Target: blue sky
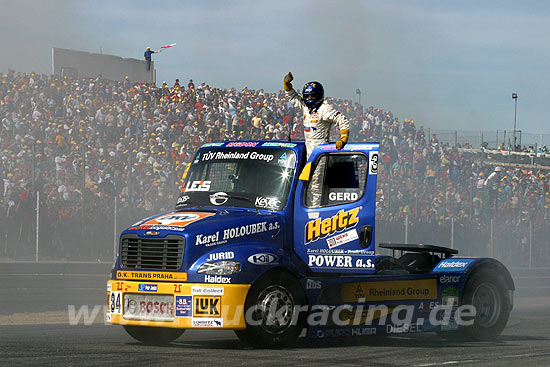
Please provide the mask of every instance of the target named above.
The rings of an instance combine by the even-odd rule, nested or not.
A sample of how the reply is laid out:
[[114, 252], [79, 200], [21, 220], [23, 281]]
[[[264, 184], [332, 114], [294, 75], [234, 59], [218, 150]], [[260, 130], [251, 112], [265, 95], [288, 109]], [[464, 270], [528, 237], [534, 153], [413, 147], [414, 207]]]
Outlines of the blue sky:
[[401, 119], [408, 118], [435, 129], [502, 131], [512, 129], [514, 108], [511, 92], [519, 93], [517, 127], [527, 133], [550, 133], [550, 73], [548, 65], [550, 58], [550, 1], [459, 1], [396, 0], [376, 1], [326, 0], [234, 1], [73, 1], [66, 0], [40, 1], [3, 1], [0, 28], [4, 45], [4, 56], [0, 62], [0, 71], [4, 72], [10, 67], [22, 71], [50, 72], [50, 47], [61, 47], [113, 54], [141, 59], [145, 46], [155, 48], [177, 41], [176, 47], [154, 56], [157, 68], [157, 82], [192, 79], [223, 88], [248, 86], [273, 91], [280, 90], [285, 72], [293, 71], [296, 87], [310, 80], [323, 82], [327, 95], [357, 100], [356, 88], [362, 89], [362, 103], [391, 111]]

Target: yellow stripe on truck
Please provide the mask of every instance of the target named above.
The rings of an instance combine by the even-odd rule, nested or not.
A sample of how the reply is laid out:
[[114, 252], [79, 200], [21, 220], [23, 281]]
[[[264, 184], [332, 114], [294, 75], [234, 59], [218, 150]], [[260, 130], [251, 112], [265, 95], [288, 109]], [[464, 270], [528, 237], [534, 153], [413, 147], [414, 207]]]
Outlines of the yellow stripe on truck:
[[116, 275], [117, 279], [138, 280], [150, 281], [160, 280], [164, 280], [187, 281], [187, 274], [179, 272], [154, 272], [132, 271], [117, 271]]
[[[125, 325], [138, 325], [188, 329], [193, 328], [236, 329], [244, 329], [246, 326], [244, 318], [244, 305], [250, 284], [231, 284], [227, 285], [217, 284], [163, 282], [116, 280], [110, 280], [107, 284], [107, 306], [106, 321], [112, 324]], [[140, 319], [130, 312], [130, 307], [152, 313], [157, 312], [156, 316], [145, 319]]]
[[419, 280], [402, 280], [388, 281], [360, 282], [344, 284], [341, 288], [341, 297], [343, 302], [361, 302], [380, 301], [403, 300], [414, 300], [437, 299], [437, 283], [436, 279], [421, 279]]

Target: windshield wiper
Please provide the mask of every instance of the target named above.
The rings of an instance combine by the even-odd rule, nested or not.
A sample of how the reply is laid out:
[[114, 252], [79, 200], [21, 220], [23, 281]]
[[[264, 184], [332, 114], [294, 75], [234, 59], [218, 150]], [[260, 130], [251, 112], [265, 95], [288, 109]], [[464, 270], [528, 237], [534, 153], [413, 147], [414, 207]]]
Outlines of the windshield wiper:
[[258, 207], [256, 207], [255, 203], [249, 198], [241, 196], [229, 195], [228, 193], [228, 197], [232, 199], [234, 199], [246, 201], [252, 204], [259, 214], [260, 213], [261, 213]]

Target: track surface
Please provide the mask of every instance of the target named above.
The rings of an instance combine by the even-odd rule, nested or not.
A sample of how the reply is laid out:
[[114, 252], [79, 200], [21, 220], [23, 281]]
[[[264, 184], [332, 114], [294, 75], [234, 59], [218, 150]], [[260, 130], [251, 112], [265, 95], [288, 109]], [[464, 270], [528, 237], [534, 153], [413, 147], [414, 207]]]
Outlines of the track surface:
[[550, 366], [550, 303], [548, 298], [516, 298], [516, 307], [502, 336], [494, 343], [460, 343], [445, 341], [431, 333], [393, 337], [372, 337], [308, 342], [294, 348], [282, 350], [254, 350], [243, 345], [231, 331], [189, 331], [169, 346], [155, 347], [141, 345], [129, 337], [121, 327], [104, 325], [99, 314], [94, 325], [85, 325], [82, 318], [77, 325], [70, 325], [66, 322], [68, 305], [88, 305], [91, 311], [94, 305], [103, 305], [105, 297], [105, 282], [108, 277], [108, 266], [80, 266], [65, 270], [62, 274], [37, 265], [17, 271], [11, 266], [0, 265], [0, 365], [50, 365], [54, 366], [74, 365], [85, 366], [108, 365], [116, 366], [145, 365], [179, 366], [190, 363], [204, 365], [256, 365], [260, 364], [319, 365], [424, 366]]

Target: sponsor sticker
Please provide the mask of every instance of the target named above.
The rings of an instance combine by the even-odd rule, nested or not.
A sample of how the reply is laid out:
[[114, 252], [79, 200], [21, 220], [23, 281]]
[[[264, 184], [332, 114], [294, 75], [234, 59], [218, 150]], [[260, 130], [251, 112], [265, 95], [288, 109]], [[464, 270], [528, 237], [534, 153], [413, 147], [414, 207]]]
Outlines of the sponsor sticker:
[[197, 234], [197, 235], [195, 239], [195, 245], [204, 245], [207, 247], [227, 243], [227, 240], [220, 240], [220, 231], [218, 231], [214, 234], [209, 235]]
[[150, 272], [130, 271], [126, 271], [118, 270], [117, 273], [117, 279], [142, 280], [170, 280], [187, 281], [187, 273], [175, 272]]
[[458, 283], [460, 282], [461, 276], [459, 275], [444, 275], [440, 276], [439, 280], [441, 284]]
[[111, 314], [121, 314], [122, 312], [122, 292], [118, 291], [111, 291], [110, 294], [109, 299], [109, 303], [108, 312]]
[[227, 260], [234, 259], [235, 255], [234, 252], [230, 251], [226, 252], [224, 252], [210, 253], [208, 259], [207, 257], [206, 261], [212, 261]]
[[[173, 212], [159, 216], [144, 223], [141, 227], [158, 225], [163, 226], [180, 227], [184, 227], [192, 223], [211, 216], [215, 215], [215, 213], [195, 212], [187, 212], [183, 213], [179, 212]], [[144, 229], [160, 229], [162, 228], [156, 227], [141, 228]]]
[[274, 254], [268, 253], [258, 253], [252, 255], [248, 257], [248, 262], [249, 262], [256, 265], [271, 265], [278, 264], [278, 256]]
[[204, 278], [204, 282], [207, 283], [213, 283], [226, 284], [230, 284], [231, 282], [231, 278], [227, 277], [224, 277], [220, 275], [205, 275]]
[[158, 288], [158, 285], [154, 284], [139, 284], [139, 286], [138, 290], [141, 292], [157, 292]]
[[358, 235], [356, 230], [352, 228], [352, 230], [345, 232], [342, 233], [327, 239], [327, 243], [329, 248], [331, 249], [358, 239]]
[[357, 302], [361, 299], [367, 302], [374, 301], [401, 300], [414, 300], [437, 299], [437, 279], [422, 279], [420, 280], [404, 280], [388, 281], [368, 282], [350, 283], [346, 284], [341, 287], [341, 296], [343, 302]]
[[307, 279], [306, 282], [306, 288], [307, 290], [316, 289], [320, 289], [322, 288], [322, 284], [321, 281], [317, 281], [312, 279]]
[[266, 142], [261, 144], [262, 147], [278, 147], [289, 148], [293, 148], [297, 146], [298, 145], [294, 143], [290, 143], [272, 142]]
[[274, 159], [274, 155], [270, 154], [262, 153], [256, 151], [242, 152], [220, 151], [222, 152], [211, 152], [205, 153], [202, 157], [202, 161], [217, 160], [256, 160], [270, 162]]
[[230, 142], [228, 143], [227, 143], [226, 147], [254, 147], [258, 145], [260, 143], [258, 142]]
[[191, 294], [194, 295], [223, 295], [224, 293], [224, 287], [220, 286], [192, 286], [191, 290]]
[[193, 299], [194, 306], [193, 309], [193, 317], [221, 317], [221, 296], [194, 296]]
[[224, 143], [208, 143], [204, 144], [200, 147], [202, 148], [215, 147], [219, 147], [223, 146]]
[[474, 259], [448, 258], [450, 259], [445, 259], [440, 262], [433, 270], [439, 272], [444, 272], [451, 271], [453, 272], [458, 271], [463, 271], [476, 259]]
[[278, 209], [281, 203], [281, 201], [276, 197], [256, 197], [255, 204], [256, 207], [270, 210], [274, 210]]
[[192, 327], [223, 327], [223, 318], [192, 318]]
[[330, 202], [331, 201], [354, 201], [358, 200], [359, 196], [360, 195], [356, 192], [340, 192], [330, 191], [328, 197]]
[[174, 297], [171, 295], [162, 295], [140, 294], [126, 293], [124, 299], [125, 303], [124, 314], [124, 318], [129, 320], [164, 321], [172, 321], [174, 316]]
[[368, 256], [357, 256], [336, 254], [332, 255], [324, 255], [308, 254], [308, 266], [312, 268], [325, 269], [329, 270], [332, 269], [359, 269], [357, 270], [368, 269], [373, 270], [375, 266], [375, 261], [374, 257]]
[[378, 162], [378, 151], [369, 151], [369, 175], [372, 174], [377, 174]]
[[356, 226], [359, 221], [357, 216], [359, 212], [359, 208], [355, 208], [348, 211], [343, 209], [333, 216], [325, 219], [317, 218], [306, 223], [305, 230], [305, 243], [307, 244], [330, 235]]
[[209, 191], [211, 183], [211, 181], [188, 181], [184, 189], [181, 191], [186, 192], [194, 192]]
[[185, 203], [189, 200], [189, 196], [185, 195], [183, 196], [178, 197], [176, 205], [180, 205]]
[[176, 296], [175, 302], [175, 306], [176, 316], [179, 317], [191, 317], [192, 315], [192, 296]]
[[223, 192], [217, 192], [211, 195], [210, 196], [210, 202], [214, 205], [221, 205], [225, 204], [228, 200], [229, 199], [229, 195], [227, 193]]

